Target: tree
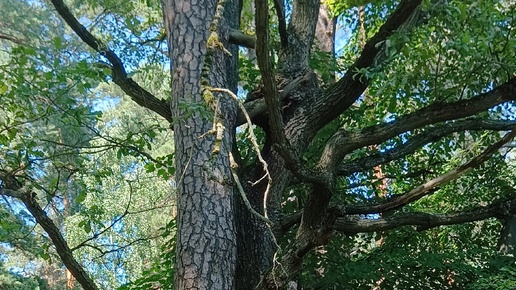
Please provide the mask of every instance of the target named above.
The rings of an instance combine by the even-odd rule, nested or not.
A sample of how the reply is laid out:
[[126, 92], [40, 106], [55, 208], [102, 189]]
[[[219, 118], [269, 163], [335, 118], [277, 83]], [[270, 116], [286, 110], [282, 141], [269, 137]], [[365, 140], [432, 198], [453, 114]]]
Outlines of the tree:
[[[158, 98], [130, 77], [125, 60], [138, 68], [137, 54], [121, 58], [125, 50], [104, 35], [109, 29], [99, 29], [98, 36], [80, 23], [80, 11], [71, 12], [62, 0], [50, 0], [57, 12], [69, 26], [104, 62], [98, 65], [110, 69], [109, 78], [138, 104], [153, 111], [170, 123], [174, 134], [175, 182], [177, 189], [177, 231], [174, 288], [179, 289], [275, 289], [295, 284], [302, 271], [303, 263], [313, 250], [339, 238], [338, 233], [350, 236], [360, 233], [383, 232], [386, 245], [401, 232], [388, 232], [401, 226], [414, 226], [419, 230], [496, 218], [504, 223], [500, 244], [505, 249], [514, 249], [508, 235], [514, 226], [515, 202], [513, 181], [494, 169], [507, 166], [505, 146], [516, 136], [513, 103], [516, 89], [514, 47], [514, 3], [510, 1], [428, 1], [412, 0], [390, 1], [328, 1], [322, 6], [319, 1], [255, 1], [254, 6], [246, 1], [162, 1], [165, 35], [159, 33], [152, 41], [167, 40], [172, 88], [170, 100]], [[9, 171], [2, 175], [2, 194], [21, 199], [52, 239], [65, 264], [85, 289], [98, 288], [73, 257], [63, 238], [27, 188], [9, 182], [14, 175]], [[337, 39], [334, 19], [337, 15], [350, 30], [349, 40], [339, 55], [334, 54]], [[119, 17], [142, 24], [130, 7], [112, 8], [105, 2], [111, 16], [106, 18], [107, 23], [118, 21]], [[247, 11], [254, 10], [254, 36], [243, 34], [239, 29], [252, 27]], [[240, 86], [251, 90], [243, 102], [237, 95], [240, 74]], [[239, 50], [238, 46], [254, 49], [253, 53]], [[248, 57], [255, 54], [257, 69]], [[375, 174], [377, 166], [382, 166], [382, 175]]]

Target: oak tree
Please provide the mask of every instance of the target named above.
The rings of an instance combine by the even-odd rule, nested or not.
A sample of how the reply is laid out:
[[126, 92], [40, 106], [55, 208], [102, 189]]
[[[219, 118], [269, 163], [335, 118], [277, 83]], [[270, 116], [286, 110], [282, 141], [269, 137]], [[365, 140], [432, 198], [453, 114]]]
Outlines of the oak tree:
[[[174, 289], [277, 289], [295, 285], [307, 257], [332, 241], [362, 233], [377, 233], [382, 244], [394, 237], [388, 232], [403, 226], [414, 226], [418, 231], [494, 218], [503, 224], [499, 246], [504, 252], [513, 252], [516, 203], [511, 175], [496, 170], [509, 165], [506, 155], [516, 134], [513, 103], [516, 98], [514, 16], [516, 5], [511, 1], [442, 1], [424, 0], [378, 1], [326, 1], [308, 0], [247, 2], [234, 0], [162, 1], [163, 31], [153, 40], [166, 41], [171, 80], [170, 98], [161, 99], [132, 78], [123, 53], [117, 46], [98, 36], [61, 0], [51, 0], [56, 12], [95, 55], [100, 56], [112, 82], [119, 86], [133, 101], [169, 122], [173, 135], [177, 208], [174, 278]], [[2, 194], [21, 199], [52, 239], [65, 264], [85, 290], [98, 288], [73, 257], [63, 238], [29, 191], [10, 180], [14, 176], [2, 171]]]

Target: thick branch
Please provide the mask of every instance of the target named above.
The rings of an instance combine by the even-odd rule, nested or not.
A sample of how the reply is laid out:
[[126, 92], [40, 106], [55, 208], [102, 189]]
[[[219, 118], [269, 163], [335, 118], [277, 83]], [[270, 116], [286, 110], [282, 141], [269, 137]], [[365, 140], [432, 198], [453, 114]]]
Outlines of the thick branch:
[[441, 138], [454, 132], [469, 130], [494, 130], [498, 131], [509, 130], [516, 125], [516, 121], [500, 121], [482, 120], [471, 119], [442, 124], [438, 126], [428, 128], [425, 132], [412, 137], [405, 143], [401, 145], [384, 152], [354, 160], [341, 164], [338, 169], [338, 175], [346, 176], [357, 172], [361, 172], [378, 165], [386, 163], [403, 157], [414, 152], [425, 145], [438, 140]]
[[[249, 102], [244, 103], [245, 108], [250, 118], [252, 119], [266, 112], [267, 110], [267, 105], [264, 98], [262, 97]], [[295, 89], [304, 81], [308, 78], [308, 74], [304, 76], [301, 76], [297, 78], [290, 82], [282, 88], [278, 88], [279, 98], [278, 100], [281, 102]], [[247, 123], [243, 112], [240, 110], [237, 117], [236, 124], [237, 126]]]
[[75, 17], [64, 3], [62, 0], [50, 0], [60, 15], [78, 36], [89, 46], [103, 56], [106, 57], [111, 64], [112, 76], [114, 82], [127, 94], [131, 97], [131, 99], [141, 106], [149, 109], [155, 112], [164, 118], [169, 122], [172, 122], [172, 117], [169, 104], [167, 101], [159, 99], [143, 88], [130, 78], [129, 78], [122, 62], [118, 56], [101, 41], [90, 33]]
[[57, 227], [40, 206], [36, 200], [33, 192], [22, 188], [16, 189], [0, 188], [0, 194], [9, 196], [20, 199], [35, 218], [37, 223], [41, 225], [52, 241], [56, 249], [57, 253], [66, 267], [78, 281], [85, 290], [99, 290], [93, 281], [88, 275], [85, 270], [77, 261], [73, 256], [72, 252], [64, 238]]
[[394, 32], [408, 22], [417, 10], [422, 0], [403, 0], [389, 17], [379, 30], [365, 45], [360, 56], [339, 81], [329, 87], [322, 96], [317, 98], [317, 102], [308, 104], [312, 109], [314, 122], [312, 125], [316, 131], [334, 119], [352, 105], [362, 94], [369, 84], [369, 80], [362, 74], [363, 70], [372, 69], [382, 64], [382, 59], [379, 57], [383, 49], [382, 43], [386, 41]]
[[470, 99], [457, 101], [450, 103], [437, 103], [400, 117], [394, 121], [373, 126], [368, 127], [356, 132], [352, 132], [345, 130], [340, 130], [332, 136], [328, 142], [319, 162], [320, 167], [330, 171], [335, 170], [345, 155], [356, 149], [366, 146], [375, 144], [379, 144], [402, 133], [428, 125], [449, 120], [453, 120], [467, 117], [487, 110], [492, 107], [505, 102], [516, 100], [516, 78], [513, 78], [500, 86], [488, 92], [479, 95]]
[[278, 68], [287, 76], [290, 74], [296, 75], [296, 73], [302, 72], [308, 68], [309, 55], [313, 42], [318, 16], [317, 18], [320, 4], [320, 0], [293, 0], [290, 22], [286, 33], [288, 45], [283, 44], [285, 40], [282, 35], [282, 47], [280, 54]]
[[284, 5], [283, 0], [274, 0], [274, 5], [278, 19], [278, 29], [280, 37], [281, 46], [285, 48], [288, 44], [288, 37], [285, 18]]
[[256, 38], [252, 36], [246, 34], [238, 30], [232, 29], [230, 31], [229, 38], [229, 42], [233, 44], [245, 47], [250, 49], [254, 49], [256, 44]]
[[256, 52], [257, 60], [260, 71], [263, 84], [263, 92], [269, 118], [269, 123], [272, 136], [273, 142], [280, 144], [285, 144], [285, 137], [283, 131], [283, 124], [280, 110], [279, 95], [275, 83], [273, 66], [268, 46], [269, 40], [268, 26], [269, 16], [268, 2], [264, 0], [255, 0], [256, 17], [256, 29], [257, 35]]
[[404, 206], [436, 191], [438, 187], [444, 185], [468, 172], [486, 161], [505, 144], [511, 141], [516, 135], [516, 130], [514, 130], [505, 135], [502, 139], [488, 147], [486, 150], [479, 155], [473, 158], [468, 162], [454, 169], [415, 188], [404, 194], [395, 196], [383, 203], [371, 205], [351, 206], [344, 208], [344, 212], [348, 214], [367, 214], [380, 213], [400, 208]]
[[456, 213], [446, 214], [435, 214], [415, 212], [416, 213], [403, 213], [395, 215], [391, 217], [375, 219], [363, 219], [355, 220], [347, 218], [341, 218], [337, 219], [334, 225], [334, 229], [347, 235], [353, 235], [359, 233], [384, 231], [407, 225], [413, 226], [417, 226], [417, 230], [421, 231], [444, 225], [451, 225], [477, 221], [492, 218], [504, 218], [503, 213], [516, 213], [516, 201], [515, 199], [498, 202], [488, 206], [479, 207]]

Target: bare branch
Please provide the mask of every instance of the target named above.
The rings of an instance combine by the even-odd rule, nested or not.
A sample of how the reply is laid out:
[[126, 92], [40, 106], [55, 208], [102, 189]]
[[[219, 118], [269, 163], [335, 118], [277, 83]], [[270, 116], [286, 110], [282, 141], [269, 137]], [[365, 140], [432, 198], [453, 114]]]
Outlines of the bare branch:
[[391, 217], [374, 219], [359, 219], [341, 218], [337, 219], [334, 225], [334, 229], [347, 235], [353, 235], [358, 233], [383, 231], [405, 226], [416, 226], [418, 231], [424, 230], [445, 225], [451, 225], [477, 221], [484, 220], [490, 218], [504, 218], [503, 213], [516, 213], [516, 200], [512, 199], [494, 203], [488, 206], [483, 206], [456, 213], [446, 214], [434, 214], [418, 212], [410, 213], [403, 213], [397, 214]]
[[459, 167], [416, 187], [405, 194], [395, 196], [385, 202], [373, 205], [351, 206], [345, 207], [342, 211], [348, 214], [367, 214], [380, 213], [400, 208], [404, 206], [436, 191], [438, 187], [444, 185], [468, 172], [486, 161], [505, 144], [511, 141], [516, 135], [516, 129], [507, 134], [499, 141], [490, 146], [479, 155]]
[[1, 33], [0, 34], [0, 39], [4, 39], [15, 43], [20, 45], [23, 44], [23, 41], [13, 36]]
[[516, 121], [496, 121], [488, 120], [468, 119], [455, 122], [441, 124], [441, 125], [428, 128], [425, 132], [412, 137], [402, 145], [393, 148], [384, 152], [354, 160], [348, 161], [340, 165], [338, 169], [338, 175], [346, 176], [357, 172], [361, 172], [378, 165], [386, 163], [403, 157], [414, 152], [425, 145], [436, 141], [445, 136], [455, 132], [470, 130], [496, 130], [498, 131], [509, 130], [516, 125]]
[[256, 31], [257, 35], [256, 52], [258, 65], [260, 69], [263, 85], [263, 92], [269, 118], [269, 123], [273, 142], [281, 145], [286, 143], [286, 141], [283, 130], [283, 123], [280, 110], [279, 95], [276, 86], [274, 75], [273, 64], [270, 58], [270, 53], [268, 45], [269, 41], [268, 25], [269, 19], [269, 15], [268, 2], [263, 0], [255, 0], [256, 14]]
[[73, 256], [72, 252], [63, 236], [57, 227], [38, 203], [35, 198], [35, 193], [32, 192], [23, 188], [17, 189], [19, 190], [2, 188], [0, 190], [0, 194], [3, 194], [20, 199], [35, 219], [38, 224], [41, 225], [52, 241], [56, 249], [57, 253], [66, 267], [78, 281], [85, 290], [98, 290], [98, 288], [82, 266], [77, 261]]
[[135, 81], [128, 77], [124, 65], [119, 57], [101, 41], [90, 33], [75, 17], [64, 3], [62, 0], [50, 0], [60, 15], [78, 36], [89, 46], [100, 54], [108, 59], [111, 64], [112, 76], [114, 82], [127, 94], [131, 97], [131, 99], [141, 106], [149, 109], [155, 112], [164, 118], [169, 122], [172, 122], [172, 117], [170, 107], [168, 102], [157, 98], [138, 84]]
[[286, 24], [283, 0], [274, 0], [274, 5], [278, 19], [278, 29], [280, 36], [281, 47], [286, 47], [288, 44], [288, 38]]

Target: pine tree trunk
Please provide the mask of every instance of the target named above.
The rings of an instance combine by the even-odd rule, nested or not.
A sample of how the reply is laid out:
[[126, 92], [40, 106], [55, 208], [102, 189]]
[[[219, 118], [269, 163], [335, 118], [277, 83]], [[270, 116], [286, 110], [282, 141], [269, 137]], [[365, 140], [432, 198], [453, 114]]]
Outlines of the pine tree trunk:
[[[220, 87], [236, 90], [235, 76], [231, 72], [236, 71], [235, 49], [228, 46], [227, 40], [230, 25], [234, 25], [235, 21], [230, 22], [226, 20], [238, 17], [236, 1], [228, 0], [225, 4], [225, 17], [215, 17], [216, 6], [219, 1], [207, 0], [197, 2], [168, 0], [163, 2], [163, 12], [168, 39], [171, 62], [172, 86], [171, 108], [174, 120], [173, 124], [176, 161], [177, 200], [178, 204], [176, 254], [175, 269], [175, 289], [233, 289], [236, 258], [236, 232], [234, 222], [234, 187], [232, 183], [228, 154], [232, 149], [233, 131], [237, 111], [235, 102], [224, 94], [214, 94], [214, 98], [208, 99], [209, 87]], [[219, 46], [207, 47], [208, 38], [215, 29], [219, 40], [225, 48], [233, 51], [232, 56]], [[223, 125], [225, 129], [218, 136], [214, 131], [214, 121]]]

